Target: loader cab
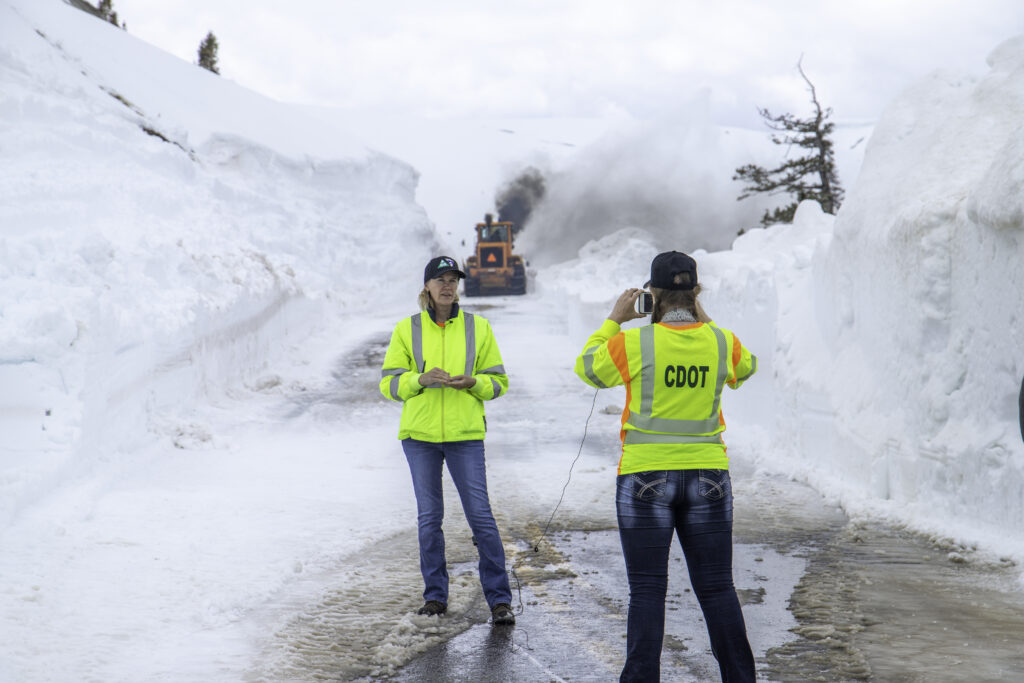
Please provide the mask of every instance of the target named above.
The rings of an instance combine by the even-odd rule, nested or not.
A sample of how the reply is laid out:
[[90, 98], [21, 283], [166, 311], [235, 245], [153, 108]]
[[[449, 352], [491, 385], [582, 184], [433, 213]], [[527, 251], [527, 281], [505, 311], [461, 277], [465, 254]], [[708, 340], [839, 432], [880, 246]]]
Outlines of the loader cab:
[[509, 242], [509, 226], [504, 224], [493, 224], [484, 224], [480, 226], [479, 242]]

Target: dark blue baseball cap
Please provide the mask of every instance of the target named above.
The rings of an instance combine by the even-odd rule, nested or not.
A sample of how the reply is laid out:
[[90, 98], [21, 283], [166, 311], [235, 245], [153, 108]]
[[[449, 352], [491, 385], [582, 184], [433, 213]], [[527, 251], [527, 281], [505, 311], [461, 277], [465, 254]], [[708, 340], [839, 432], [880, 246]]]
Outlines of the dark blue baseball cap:
[[[651, 276], [649, 281], [644, 284], [644, 288], [652, 287], [668, 290], [692, 290], [697, 284], [697, 266], [695, 260], [683, 253], [675, 251], [659, 253], [651, 263]], [[675, 277], [681, 273], [686, 273], [690, 275], [689, 282], [675, 283]]]
[[458, 264], [453, 258], [446, 256], [439, 256], [430, 260], [426, 266], [424, 272], [424, 283], [431, 279], [437, 278], [447, 272], [453, 272], [461, 278], [466, 278], [465, 273], [458, 269]]

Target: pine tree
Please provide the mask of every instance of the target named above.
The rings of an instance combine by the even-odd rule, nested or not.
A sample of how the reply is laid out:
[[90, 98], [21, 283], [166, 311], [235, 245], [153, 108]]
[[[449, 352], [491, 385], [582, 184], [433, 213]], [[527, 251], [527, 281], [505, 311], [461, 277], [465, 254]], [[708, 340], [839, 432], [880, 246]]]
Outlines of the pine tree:
[[126, 28], [119, 24], [117, 12], [113, 10], [113, 0], [100, 0], [99, 4], [97, 8], [101, 18], [116, 26], [123, 28]]
[[796, 146], [807, 153], [803, 156], [788, 160], [772, 170], [751, 163], [737, 169], [733, 179], [747, 183], [738, 201], [760, 193], [790, 195], [794, 200], [789, 204], [764, 213], [760, 222], [764, 227], [781, 222], [791, 222], [799, 202], [806, 200], [816, 200], [825, 213], [834, 215], [838, 211], [844, 195], [837, 173], [831, 136], [835, 124], [827, 120], [832, 114], [831, 108], [823, 110], [818, 100], [814, 86], [798, 61], [797, 68], [809, 88], [815, 115], [806, 119], [800, 119], [790, 114], [773, 116], [768, 109], [758, 109], [769, 128], [780, 133], [771, 135], [772, 142], [777, 145]]
[[198, 52], [198, 64], [199, 66], [219, 75], [218, 60], [218, 42], [211, 30], [201, 43]]

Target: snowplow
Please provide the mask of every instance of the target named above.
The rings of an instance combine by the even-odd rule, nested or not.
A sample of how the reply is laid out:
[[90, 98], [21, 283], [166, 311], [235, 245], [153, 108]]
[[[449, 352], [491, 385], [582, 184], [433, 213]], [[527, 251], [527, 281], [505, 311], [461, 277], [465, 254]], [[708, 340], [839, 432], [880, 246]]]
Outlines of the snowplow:
[[504, 294], [522, 295], [526, 293], [526, 275], [524, 262], [521, 256], [513, 253], [514, 233], [514, 223], [505, 221], [494, 221], [491, 214], [486, 214], [484, 222], [476, 224], [477, 240], [474, 254], [467, 257], [464, 266], [465, 277], [464, 288], [465, 296], [478, 296]]

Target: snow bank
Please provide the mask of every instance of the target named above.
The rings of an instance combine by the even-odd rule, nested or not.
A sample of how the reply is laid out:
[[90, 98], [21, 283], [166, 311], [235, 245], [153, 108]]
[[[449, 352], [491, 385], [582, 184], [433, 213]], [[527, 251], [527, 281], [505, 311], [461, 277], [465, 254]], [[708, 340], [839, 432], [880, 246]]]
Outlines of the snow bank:
[[[936, 72], [892, 102], [871, 138], [861, 173], [838, 217], [823, 215], [815, 203], [802, 203], [792, 225], [751, 231], [736, 239], [730, 252], [695, 252], [703, 284], [702, 303], [717, 323], [733, 330], [760, 358], [758, 378], [726, 397], [727, 443], [741, 441], [763, 466], [787, 472], [838, 498], [850, 513], [882, 515], [944, 538], [1024, 561], [1024, 454], [1017, 422], [1017, 396], [1024, 367], [1020, 341], [1024, 336], [1024, 149], [1024, 38], [1000, 45], [988, 60], [992, 71], [978, 80]], [[564, 297], [579, 343], [598, 325], [624, 287], [640, 283], [654, 254], [666, 248], [688, 249], [684, 243], [665, 244], [663, 237], [630, 229], [592, 242], [574, 260], [540, 273], [540, 284]]]
[[812, 204], [802, 204], [793, 226], [751, 232], [737, 240], [732, 251], [712, 254], [699, 261], [710, 280], [704, 302], [714, 317], [732, 307], [738, 317], [732, 328], [761, 356], [760, 379], [729, 398], [733, 413], [765, 438], [761, 464], [784, 470], [839, 498], [850, 513], [886, 516], [943, 538], [1024, 561], [1024, 455], [1017, 423], [1017, 394], [1024, 365], [1020, 350], [1024, 304], [1021, 179], [1024, 175], [1024, 132], [1018, 115], [1024, 105], [1024, 40], [1002, 44], [990, 58], [991, 73], [977, 80], [936, 72], [894, 101], [874, 130], [858, 180], [835, 222]]
[[435, 233], [414, 197], [418, 175], [410, 166], [357, 144], [315, 120], [172, 57], [60, 1], [32, 2], [18, 0], [0, 6], [0, 144], [5, 160], [0, 173], [0, 376], [6, 388], [0, 428], [10, 436], [0, 451], [0, 526], [59, 482], [92, 466], [88, 460], [128, 450], [149, 435], [160, 415], [261, 370], [286, 338], [302, 338], [318, 316], [364, 310], [369, 300], [398, 296], [379, 292], [381, 253], [398, 273], [416, 273], [438, 244]]
[[[1024, 39], [1002, 44], [989, 58], [990, 72], [978, 81], [939, 72], [908, 90], [888, 108], [869, 145], [860, 179], [836, 220], [834, 243], [817, 261], [813, 285], [829, 304], [818, 315], [820, 337], [837, 371], [812, 378], [803, 376], [790, 389], [826, 399], [821, 434], [804, 434], [801, 451], [816, 468], [832, 471], [837, 486], [868, 501], [887, 501], [907, 511], [930, 529], [951, 529], [967, 538], [988, 538], [1024, 553], [1024, 455], [1017, 425], [1016, 397], [1024, 367], [1019, 342], [1024, 332], [1024, 278], [1020, 266], [1024, 255], [1021, 180], [1024, 175], [1024, 129], [1019, 118], [1024, 104]], [[777, 358], [779, 377], [787, 377], [802, 364], [798, 355]], [[783, 420], [793, 426], [797, 411]]]

